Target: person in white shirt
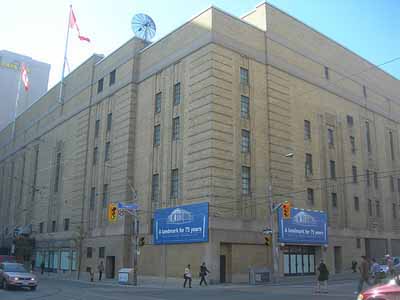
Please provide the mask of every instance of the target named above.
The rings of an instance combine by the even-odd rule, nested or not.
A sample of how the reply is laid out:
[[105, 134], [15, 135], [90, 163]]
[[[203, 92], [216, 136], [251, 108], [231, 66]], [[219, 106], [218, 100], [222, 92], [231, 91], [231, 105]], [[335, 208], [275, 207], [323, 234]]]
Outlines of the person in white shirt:
[[184, 274], [184, 283], [183, 287], [186, 288], [187, 281], [189, 281], [189, 288], [192, 288], [191, 284], [192, 280], [192, 274], [190, 269], [190, 265], [189, 263], [185, 269]]
[[380, 269], [381, 269], [379, 264], [377, 263], [375, 258], [372, 258], [372, 262], [371, 271], [373, 278], [374, 282], [373, 280], [374, 285], [379, 284], [380, 282]]

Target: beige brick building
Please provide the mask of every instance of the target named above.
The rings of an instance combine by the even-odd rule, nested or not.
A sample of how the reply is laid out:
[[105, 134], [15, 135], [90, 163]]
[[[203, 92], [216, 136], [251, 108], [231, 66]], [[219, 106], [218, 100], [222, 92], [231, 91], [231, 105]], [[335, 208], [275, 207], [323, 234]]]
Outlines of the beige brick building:
[[[380, 256], [388, 252], [400, 255], [400, 151], [399, 146], [400, 82], [357, 55], [276, 8], [264, 3], [240, 19], [218, 9], [211, 7], [160, 40], [147, 46], [139, 39], [133, 38], [107, 57], [93, 55], [65, 79], [64, 103], [58, 103], [59, 84], [52, 89], [17, 119], [15, 137], [11, 137], [12, 125], [0, 132], [0, 247], [11, 247], [13, 229], [32, 226], [33, 250], [16, 245], [17, 254], [35, 255], [37, 266], [44, 259], [48, 268], [76, 272], [96, 267], [100, 260], [105, 260], [108, 277], [120, 267], [132, 265], [131, 219], [123, 216], [114, 224], [108, 222], [106, 206], [110, 202], [132, 202], [134, 197], [130, 185], [137, 191], [137, 200], [140, 206], [140, 234], [147, 240], [139, 255], [139, 273], [145, 275], [181, 277], [185, 264], [192, 264], [196, 276], [198, 266], [204, 260], [211, 271], [210, 279], [232, 282], [247, 281], [249, 267], [272, 266], [271, 249], [264, 245], [263, 230], [269, 222], [267, 187], [271, 183], [274, 202], [290, 200], [295, 207], [326, 211], [329, 217], [329, 244], [325, 247], [305, 245], [279, 245], [279, 267], [281, 275], [312, 274], [319, 257], [325, 257], [331, 272], [340, 272], [350, 268], [351, 261], [361, 255]], [[209, 243], [153, 246], [151, 224], [154, 209], [204, 201], [210, 202]]]

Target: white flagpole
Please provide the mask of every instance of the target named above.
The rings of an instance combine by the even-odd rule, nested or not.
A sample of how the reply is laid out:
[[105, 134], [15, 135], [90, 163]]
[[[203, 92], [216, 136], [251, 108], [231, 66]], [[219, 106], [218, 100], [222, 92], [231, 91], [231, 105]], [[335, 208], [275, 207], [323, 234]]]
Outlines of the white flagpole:
[[68, 18], [67, 35], [65, 46], [64, 58], [63, 63], [61, 79], [60, 85], [59, 96], [59, 103], [62, 104], [64, 103], [63, 94], [64, 79], [66, 62], [67, 60], [68, 41], [69, 39], [70, 21], [71, 19], [72, 5], [70, 5], [70, 9]]
[[18, 75], [19, 80], [18, 81], [17, 93], [16, 97], [15, 106], [14, 116], [12, 130], [12, 134], [11, 136], [13, 141], [15, 137], [16, 120], [17, 116], [17, 112], [20, 95], [21, 84], [22, 78], [22, 63], [20, 63], [20, 69]]

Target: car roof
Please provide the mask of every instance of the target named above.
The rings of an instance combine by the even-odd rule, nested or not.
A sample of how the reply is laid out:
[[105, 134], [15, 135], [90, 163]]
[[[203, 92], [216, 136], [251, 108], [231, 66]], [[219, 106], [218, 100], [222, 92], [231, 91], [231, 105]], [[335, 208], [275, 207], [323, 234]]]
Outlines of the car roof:
[[23, 266], [23, 265], [19, 263], [8, 262], [4, 262], [0, 264], [7, 265], [19, 265]]

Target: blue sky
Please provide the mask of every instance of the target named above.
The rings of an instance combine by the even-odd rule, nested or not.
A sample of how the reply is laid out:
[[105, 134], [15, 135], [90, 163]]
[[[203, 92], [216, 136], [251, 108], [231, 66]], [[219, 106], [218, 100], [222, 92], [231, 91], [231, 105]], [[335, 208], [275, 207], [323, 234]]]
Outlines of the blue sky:
[[[69, 3], [73, 6], [82, 35], [89, 36], [92, 41], [89, 45], [76, 39], [75, 31], [71, 33], [68, 59], [71, 69], [75, 68], [93, 53], [109, 54], [133, 36], [130, 26], [131, 17], [136, 13], [147, 13], [155, 20], [157, 28], [156, 40], [173, 30], [212, 4], [238, 17], [254, 9], [261, 0], [176, 0], [160, 1], [148, 0], [144, 1], [122, 0], [5, 0], [2, 4], [2, 11], [0, 21], [0, 48], [24, 54], [52, 64], [49, 88], [60, 80], [68, 16]], [[400, 56], [400, 0], [270, 0], [269, 2], [377, 65]], [[382, 67], [394, 76], [400, 79], [400, 60]]]

